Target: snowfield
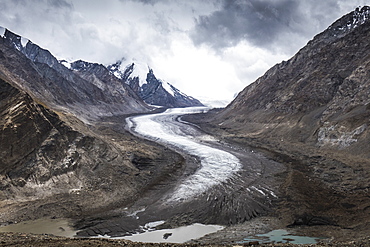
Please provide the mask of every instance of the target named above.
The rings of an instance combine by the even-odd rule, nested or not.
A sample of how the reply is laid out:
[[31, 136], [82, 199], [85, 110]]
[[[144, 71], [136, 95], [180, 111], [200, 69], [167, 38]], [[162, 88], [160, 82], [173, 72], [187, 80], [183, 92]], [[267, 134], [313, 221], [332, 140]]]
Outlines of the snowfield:
[[190, 107], [188, 108], [177, 108], [169, 109], [162, 113], [131, 117], [126, 120], [131, 131], [140, 135], [146, 138], [171, 147], [176, 149], [180, 149], [184, 152], [199, 158], [201, 165], [195, 173], [189, 176], [177, 186], [174, 193], [169, 197], [168, 202], [183, 201], [194, 197], [206, 191], [215, 185], [225, 182], [241, 169], [241, 165], [238, 158], [228, 152], [211, 147], [200, 142], [208, 137], [192, 126], [183, 121], [179, 122], [177, 118], [182, 115], [200, 112], [210, 109], [206, 107]]

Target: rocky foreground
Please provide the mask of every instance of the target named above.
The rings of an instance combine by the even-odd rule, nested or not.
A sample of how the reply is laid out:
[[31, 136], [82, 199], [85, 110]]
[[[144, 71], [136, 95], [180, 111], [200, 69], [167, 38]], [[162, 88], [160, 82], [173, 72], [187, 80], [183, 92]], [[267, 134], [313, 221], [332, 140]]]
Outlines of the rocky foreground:
[[[130, 247], [143, 246], [163, 247], [172, 246], [186, 247], [205, 246], [239, 246], [241, 245], [229, 245], [207, 244], [201, 245], [188, 243], [190, 244], [154, 243], [137, 243], [125, 240], [92, 239], [82, 238], [67, 238], [59, 237], [48, 235], [38, 235], [18, 233], [0, 233], [0, 246], [35, 246], [44, 247], [68, 246], [73, 247], [92, 246], [90, 247], [99, 246], [103, 247], [106, 246], [126, 246]], [[370, 242], [370, 237], [359, 240], [342, 243], [335, 242], [304, 245], [298, 245], [301, 246], [320, 246], [327, 247], [331, 246], [333, 247], [337, 246], [346, 247], [362, 247], [369, 246]], [[291, 244], [260, 244], [257, 242], [248, 242], [240, 246], [295, 246], [297, 245]]]

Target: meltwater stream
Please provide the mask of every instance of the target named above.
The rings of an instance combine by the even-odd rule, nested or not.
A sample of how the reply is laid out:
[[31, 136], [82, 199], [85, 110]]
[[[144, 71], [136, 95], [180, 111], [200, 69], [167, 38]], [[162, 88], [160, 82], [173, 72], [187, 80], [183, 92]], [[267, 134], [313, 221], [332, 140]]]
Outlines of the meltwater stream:
[[210, 108], [202, 107], [192, 107], [188, 108], [177, 108], [169, 109], [162, 113], [131, 117], [126, 120], [131, 131], [146, 138], [182, 151], [199, 158], [201, 162], [200, 168], [193, 174], [180, 183], [168, 200], [168, 202], [177, 202], [189, 199], [206, 191], [213, 186], [226, 181], [240, 169], [241, 165], [238, 158], [228, 152], [205, 145], [199, 140], [213, 138], [202, 133], [193, 126], [182, 121], [177, 121], [180, 115], [202, 112]]

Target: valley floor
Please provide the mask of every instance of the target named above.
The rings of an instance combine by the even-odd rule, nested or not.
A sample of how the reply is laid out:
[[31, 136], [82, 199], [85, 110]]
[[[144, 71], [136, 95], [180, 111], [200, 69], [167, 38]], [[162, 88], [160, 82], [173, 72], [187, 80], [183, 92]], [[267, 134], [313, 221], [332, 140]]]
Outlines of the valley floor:
[[[136, 195], [136, 204], [123, 203], [118, 198], [109, 205], [90, 212], [83, 211], [76, 206], [94, 202], [94, 196], [82, 197], [78, 195], [59, 195], [48, 200], [19, 203], [18, 205], [0, 205], [3, 210], [8, 209], [14, 211], [19, 218], [10, 220], [26, 220], [30, 217], [38, 218], [45, 217], [69, 217], [76, 220], [75, 228], [84, 229], [79, 236], [93, 236], [103, 232], [107, 226], [118, 226], [115, 232], [110, 229], [110, 234], [121, 234], [125, 229], [133, 230], [143, 224], [157, 220], [162, 217], [167, 217], [168, 221], [164, 227], [169, 228], [198, 222], [208, 224], [229, 225], [225, 229], [185, 245], [169, 244], [144, 244], [148, 246], [199, 246], [236, 245], [245, 238], [276, 229], [288, 228], [295, 234], [300, 235], [327, 238], [324, 242], [316, 246], [369, 246], [370, 242], [369, 236], [368, 211], [359, 212], [350, 203], [361, 203], [358, 207], [368, 203], [368, 195], [339, 193], [318, 182], [308, 170], [303, 169], [298, 165], [307, 162], [307, 156], [302, 156], [296, 151], [289, 155], [289, 149], [283, 150], [276, 146], [269, 146], [257, 140], [249, 140], [235, 137], [231, 138], [220, 130], [199, 120], [199, 118], [190, 116], [185, 119], [199, 125], [203, 132], [214, 134], [215, 138], [210, 141], [206, 138], [204, 142], [232, 153], [241, 160], [243, 167], [236, 177], [200, 196], [197, 199], [169, 211], [156, 202], [163, 196], [162, 192], [168, 192], [186, 172], [193, 172], [199, 162], [193, 157], [182, 154], [186, 158], [186, 162], [178, 155], [164, 147], [160, 147], [166, 159], [175, 164], [171, 176], [159, 177], [155, 184], [141, 195]], [[47, 246], [142, 246], [142, 244], [121, 240], [75, 238], [71, 239], [41, 235], [0, 233], [0, 246], [21, 246], [28, 245]], [[119, 137], [135, 144], [139, 140], [126, 132], [120, 124], [123, 118], [109, 120], [95, 128], [107, 140], [115, 140], [117, 146]], [[136, 213], [141, 218], [132, 225], [132, 216], [127, 217], [124, 207], [140, 209], [144, 205], [151, 205], [144, 211]], [[150, 172], [155, 168], [148, 166]], [[259, 246], [273, 246], [267, 244]], [[279, 246], [291, 246], [286, 244]]]

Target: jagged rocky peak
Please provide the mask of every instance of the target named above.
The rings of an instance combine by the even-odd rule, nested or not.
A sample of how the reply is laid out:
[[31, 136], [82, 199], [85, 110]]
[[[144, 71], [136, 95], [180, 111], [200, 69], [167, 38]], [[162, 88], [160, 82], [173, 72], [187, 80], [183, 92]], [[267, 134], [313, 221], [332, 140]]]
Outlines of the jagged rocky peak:
[[15, 48], [20, 51], [23, 51], [28, 43], [33, 43], [28, 39], [23, 37], [16, 34], [5, 28], [0, 26], [0, 37], [4, 38], [7, 44], [11, 45]]
[[12, 32], [5, 28], [0, 29], [0, 33], [3, 33], [2, 37], [6, 45], [13, 47], [24, 54], [28, 58], [32, 61], [35, 62], [46, 64], [51, 67], [59, 71], [61, 70], [59, 61], [47, 50], [42, 48], [36, 44], [35, 44], [28, 39]]
[[107, 66], [108, 70], [116, 76], [117, 78], [122, 79], [123, 74], [121, 70], [120, 69], [122, 62], [122, 60], [120, 60], [115, 63]]
[[130, 80], [128, 79], [134, 80], [138, 80], [138, 81], [140, 85], [141, 86], [146, 83], [147, 76], [148, 72], [149, 74], [150, 68], [148, 65], [135, 61], [129, 62], [128, 64], [124, 63], [125, 59], [121, 59], [114, 64], [110, 65], [107, 67], [116, 77], [125, 81]]
[[358, 26], [363, 24], [369, 20], [370, 14], [370, 8], [369, 6], [365, 6], [363, 7], [358, 7], [357, 9], [352, 12], [346, 15], [334, 23], [329, 28], [329, 29], [333, 29], [337, 31], [345, 31], [350, 30], [357, 27]]
[[331, 25], [322, 33], [317, 35], [315, 38], [327, 39], [328, 43], [335, 39], [340, 38], [352, 31], [359, 26], [362, 25], [370, 20], [370, 7], [368, 6], [362, 6], [364, 7], [359, 7], [357, 8], [353, 11], [345, 15], [336, 21]]
[[109, 71], [124, 83], [130, 86], [139, 96], [143, 100], [148, 104], [153, 105], [169, 107], [177, 107], [200, 106], [204, 105], [200, 101], [183, 93], [178, 89], [169, 83], [156, 77], [152, 68], [145, 64], [136, 61], [134, 62], [123, 63], [127, 60], [123, 59], [107, 67]]
[[72, 71], [79, 72], [84, 72], [97, 75], [108, 74], [111, 72], [103, 65], [98, 63], [93, 63], [81, 60], [78, 60], [70, 63], [61, 61], [62, 64], [65, 64], [65, 66], [70, 68]]
[[88, 69], [95, 66], [99, 66], [100, 65], [96, 63], [92, 63], [81, 60], [76, 60], [78, 61], [75, 61], [71, 63], [70, 62], [70, 67], [72, 70], [79, 71], [85, 71], [90, 70]]

